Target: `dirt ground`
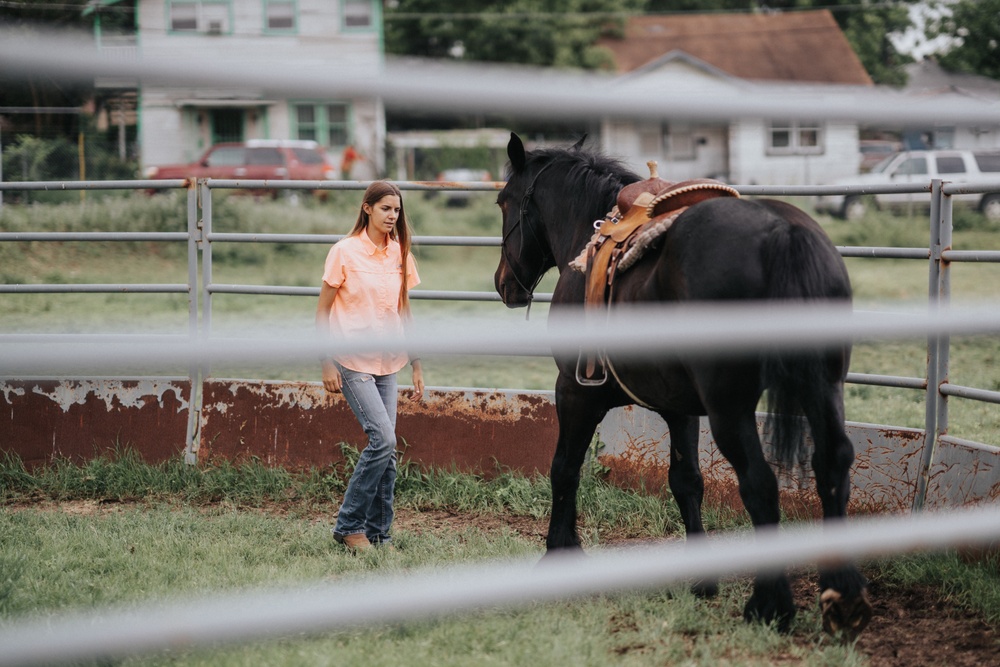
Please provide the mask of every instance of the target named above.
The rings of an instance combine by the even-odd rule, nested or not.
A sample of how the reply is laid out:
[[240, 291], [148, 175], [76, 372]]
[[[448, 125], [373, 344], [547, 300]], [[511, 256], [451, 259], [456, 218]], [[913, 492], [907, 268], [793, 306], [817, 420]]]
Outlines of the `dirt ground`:
[[[858, 641], [857, 648], [869, 657], [872, 667], [994, 667], [1000, 664], [1000, 632], [975, 614], [942, 601], [937, 591], [927, 586], [905, 591], [882, 589], [874, 580], [871, 591], [875, 612], [870, 625]], [[396, 528], [411, 532], [457, 530], [467, 527], [475, 527], [485, 531], [509, 530], [544, 543], [547, 526], [547, 520], [536, 520], [526, 517], [488, 516], [470, 516], [439, 510], [417, 512], [400, 508], [395, 521]], [[814, 579], [802, 577], [792, 581], [797, 606], [801, 609], [815, 604], [817, 592]], [[628, 536], [610, 537], [609, 542], [628, 541]]]
[[[938, 591], [930, 587], [918, 587], [903, 591], [879, 587], [877, 579], [872, 582], [871, 595], [875, 610], [871, 623], [858, 641], [857, 648], [870, 658], [871, 667], [992, 667], [1000, 665], [1000, 631], [975, 614], [942, 600]], [[412, 533], [456, 532], [468, 528], [477, 528], [485, 532], [507, 530], [543, 544], [548, 520], [513, 516], [462, 514], [445, 510], [416, 510], [398, 507], [394, 527]], [[36, 509], [44, 507], [72, 513], [89, 514], [108, 510], [107, 505], [94, 501], [80, 501], [65, 503], [41, 502], [29, 504]], [[792, 582], [796, 603], [801, 610], [816, 604], [816, 589], [814, 577], [794, 577]], [[627, 535], [601, 535], [607, 543], [626, 543], [633, 539]], [[287, 507], [269, 506], [262, 511], [278, 513], [287, 511]], [[329, 520], [329, 510], [317, 513], [316, 521]], [[812, 641], [803, 636], [803, 643]]]

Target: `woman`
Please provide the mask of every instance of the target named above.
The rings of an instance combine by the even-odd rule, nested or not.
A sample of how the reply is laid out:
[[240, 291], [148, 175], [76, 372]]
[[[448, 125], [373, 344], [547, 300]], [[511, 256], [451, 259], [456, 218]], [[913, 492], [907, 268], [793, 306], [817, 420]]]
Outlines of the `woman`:
[[[326, 260], [315, 322], [319, 335], [345, 338], [363, 336], [399, 336], [410, 317], [408, 290], [419, 283], [414, 260], [410, 252], [411, 235], [404, 212], [400, 190], [392, 183], [377, 180], [366, 189], [356, 223], [350, 234], [332, 247]], [[333, 533], [336, 540], [353, 552], [390, 543], [396, 464], [397, 372], [407, 364], [407, 354], [399, 352], [378, 352], [337, 356], [322, 359], [323, 384], [327, 392], [342, 392], [368, 437], [348, 485]], [[418, 359], [412, 359], [413, 397], [421, 398], [424, 388], [421, 365]]]

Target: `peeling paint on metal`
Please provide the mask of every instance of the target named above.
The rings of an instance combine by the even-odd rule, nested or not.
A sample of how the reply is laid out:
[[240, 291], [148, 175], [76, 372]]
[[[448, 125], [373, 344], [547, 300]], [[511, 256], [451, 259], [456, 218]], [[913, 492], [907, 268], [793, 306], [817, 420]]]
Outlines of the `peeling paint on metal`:
[[[911, 508], [916, 490], [925, 438], [922, 430], [854, 423], [847, 423], [847, 432], [856, 449], [856, 458], [852, 471], [852, 492], [850, 511], [861, 513], [907, 512]], [[634, 475], [635, 460], [645, 459], [664, 467], [655, 475], [665, 477], [669, 464], [669, 435], [664, 420], [654, 413], [636, 406], [628, 406], [611, 412], [601, 425], [601, 439], [605, 446], [604, 454], [617, 464], [624, 466], [623, 476]], [[784, 509], [790, 502], [800, 507], [815, 506], [815, 480], [808, 462], [804, 461], [787, 471], [776, 470]], [[702, 419], [699, 441], [700, 465], [706, 480], [706, 499], [712, 484], [737, 486], [734, 474], [714, 445], [706, 419]], [[768, 438], [764, 423], [764, 415], [758, 415], [758, 430], [765, 442]], [[967, 473], [976, 469], [967, 461], [961, 468]], [[731, 494], [726, 490], [720, 494], [726, 498]], [[952, 493], [950, 497], [958, 497], [961, 493]], [[986, 492], [977, 490], [976, 496]], [[935, 488], [941, 484], [935, 480]]]
[[[9, 409], [0, 411], [0, 451], [16, 451], [29, 466], [63, 456], [83, 460], [112, 450], [117, 443], [131, 445], [152, 462], [183, 453], [190, 393], [189, 383], [154, 379], [95, 379], [87, 380], [2, 380], [0, 394]], [[402, 456], [425, 467], [441, 467], [491, 475], [503, 470], [548, 473], [558, 433], [553, 394], [462, 389], [431, 389], [421, 401], [412, 400], [409, 388], [401, 388], [397, 425]], [[327, 394], [319, 383], [235, 380], [209, 380], [202, 385], [201, 440], [193, 445], [201, 461], [219, 457], [235, 461], [254, 456], [270, 465], [321, 468], [341, 463], [341, 442], [362, 448], [367, 439], [341, 394]], [[851, 423], [846, 426], [857, 453], [852, 473], [852, 513], [908, 512], [915, 496], [925, 438], [922, 430]], [[669, 440], [664, 421], [654, 413], [634, 405], [612, 411], [600, 426], [601, 462], [610, 467], [613, 482], [655, 491], [668, 488]], [[958, 442], [940, 437], [930, 473], [927, 506], [949, 506], [1000, 500], [1000, 448]], [[733, 471], [715, 447], [705, 419], [699, 433], [699, 459], [705, 481], [706, 502], [743, 512]], [[817, 516], [819, 508], [808, 460], [778, 475], [784, 510], [794, 516]], [[757, 425], [764, 440], [768, 438], [762, 414]]]
[[50, 389], [44, 389], [38, 384], [32, 387], [32, 392], [48, 398], [67, 413], [72, 405], [84, 405], [92, 399], [103, 402], [107, 411], [125, 408], [143, 408], [148, 400], [155, 396], [159, 409], [164, 407], [163, 394], [171, 391], [178, 400], [177, 410], [186, 412], [188, 405], [177, 388], [166, 383], [162, 383], [151, 380], [124, 381], [108, 380], [82, 380], [80, 381], [62, 381]]
[[185, 448], [190, 390], [190, 382], [152, 379], [93, 379], [83, 380], [4, 380], [3, 395], [11, 410], [0, 413], [0, 451], [16, 452], [27, 467], [42, 464], [61, 456], [82, 462], [98, 455], [112, 455], [121, 447], [130, 446], [149, 462], [160, 462], [182, 453]]
[[[402, 388], [398, 409], [397, 428], [402, 456], [425, 467], [437, 466], [493, 475], [499, 468], [528, 472], [547, 471], [554, 451], [557, 430], [553, 401], [551, 395], [477, 390], [428, 390], [421, 401], [411, 400], [409, 388]], [[345, 442], [361, 449], [367, 440], [341, 394], [327, 394], [319, 383], [251, 382], [218, 379], [204, 384], [204, 408], [201, 418], [201, 454], [239, 460], [254, 456], [271, 463], [294, 467], [334, 465], [342, 460], [339, 443]]]
[[8, 383], [4, 382], [0, 384], [0, 390], [3, 393], [5, 401], [8, 405], [12, 404], [12, 396], [16, 396], [20, 397], [25, 395], [25, 388], [22, 386], [14, 386]]

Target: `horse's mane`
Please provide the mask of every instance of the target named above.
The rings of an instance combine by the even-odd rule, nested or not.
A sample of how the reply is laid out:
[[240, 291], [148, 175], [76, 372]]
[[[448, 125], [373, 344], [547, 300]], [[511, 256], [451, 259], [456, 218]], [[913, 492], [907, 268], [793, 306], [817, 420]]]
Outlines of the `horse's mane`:
[[621, 160], [607, 156], [599, 152], [582, 150], [558, 148], [541, 148], [528, 153], [528, 165], [535, 165], [534, 173], [543, 166], [551, 164], [555, 172], [563, 174], [566, 184], [570, 184], [579, 198], [578, 202], [583, 209], [606, 207], [608, 197], [613, 197], [623, 186], [641, 180], [640, 176], [631, 171]]

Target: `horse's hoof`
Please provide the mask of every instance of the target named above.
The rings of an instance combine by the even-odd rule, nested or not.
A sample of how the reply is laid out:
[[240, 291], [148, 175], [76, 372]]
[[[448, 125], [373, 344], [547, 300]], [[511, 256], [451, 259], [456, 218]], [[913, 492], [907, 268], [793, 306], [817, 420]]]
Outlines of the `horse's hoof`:
[[698, 581], [693, 584], [691, 588], [693, 594], [697, 597], [703, 599], [708, 599], [717, 597], [719, 590], [718, 582], [714, 580], [710, 580], [706, 581]]
[[862, 589], [860, 593], [852, 599], [846, 599], [837, 591], [831, 588], [826, 590], [821, 594], [820, 601], [823, 627], [826, 632], [832, 636], [843, 635], [848, 641], [854, 641], [867, 626], [873, 616], [873, 607], [870, 601], [867, 589]]
[[558, 564], [571, 559], [582, 558], [586, 556], [586, 554], [582, 547], [578, 546], [572, 547], [548, 547], [540, 559], [538, 565], [543, 565]]
[[773, 623], [778, 632], [785, 634], [789, 633], [795, 614], [794, 604], [786, 607], [775, 600], [765, 601], [755, 593], [747, 603], [744, 609], [744, 620], [748, 623], [758, 622], [766, 624]]

